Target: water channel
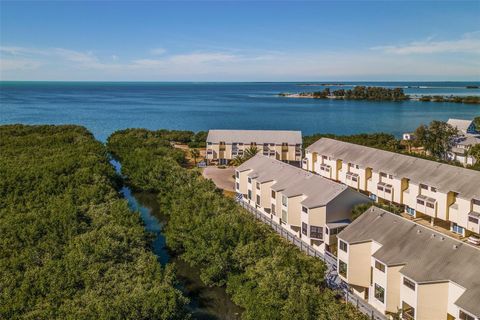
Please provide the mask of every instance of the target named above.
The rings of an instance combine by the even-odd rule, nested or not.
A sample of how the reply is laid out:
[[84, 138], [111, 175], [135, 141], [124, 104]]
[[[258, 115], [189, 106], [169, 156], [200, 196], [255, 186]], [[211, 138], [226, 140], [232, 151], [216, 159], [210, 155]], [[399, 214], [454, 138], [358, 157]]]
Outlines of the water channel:
[[[151, 193], [143, 192], [134, 193], [128, 186], [123, 186], [120, 192], [127, 201], [131, 210], [139, 212], [140, 216], [144, 223], [146, 231], [154, 235], [153, 245], [153, 251], [162, 265], [169, 263], [175, 263], [177, 268], [177, 278], [180, 283], [180, 288], [186, 296], [190, 298], [189, 310], [192, 314], [193, 319], [204, 320], [235, 320], [241, 318], [241, 308], [234, 304], [228, 296], [224, 288], [220, 287], [208, 287], [203, 284], [200, 278], [198, 269], [192, 267], [187, 263], [183, 261], [167, 250], [165, 237], [161, 230], [166, 221], [166, 216], [161, 213], [156, 195]], [[118, 175], [121, 175], [121, 164], [115, 160], [110, 160]]]

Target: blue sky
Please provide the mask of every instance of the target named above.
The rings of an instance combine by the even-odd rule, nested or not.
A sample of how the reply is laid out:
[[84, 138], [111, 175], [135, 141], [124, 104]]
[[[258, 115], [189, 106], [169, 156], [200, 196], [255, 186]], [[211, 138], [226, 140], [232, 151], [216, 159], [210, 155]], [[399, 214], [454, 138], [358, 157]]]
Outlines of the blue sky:
[[90, 1], [18, 2], [1, 0], [0, 5], [0, 80], [94, 80], [195, 81], [300, 81], [331, 80], [480, 80], [480, 1], [307, 1], [214, 1], [210, 2], [164, 1]]

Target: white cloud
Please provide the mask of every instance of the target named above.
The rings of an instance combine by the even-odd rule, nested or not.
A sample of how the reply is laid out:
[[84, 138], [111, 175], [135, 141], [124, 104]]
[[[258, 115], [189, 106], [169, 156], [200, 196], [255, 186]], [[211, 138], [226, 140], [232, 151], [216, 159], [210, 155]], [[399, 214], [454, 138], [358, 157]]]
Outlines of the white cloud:
[[392, 45], [378, 46], [371, 48], [374, 50], [379, 50], [387, 53], [403, 55], [412, 54], [421, 54], [444, 53], [465, 53], [480, 54], [480, 32], [475, 32], [464, 34], [462, 38], [454, 40], [435, 41], [431, 38], [424, 41], [417, 41], [402, 45]]
[[[288, 53], [265, 51], [228, 50], [187, 52], [179, 54], [164, 54], [154, 58], [140, 56], [134, 59], [123, 58], [121, 63], [116, 55], [107, 55], [100, 57], [90, 52], [84, 52], [63, 48], [27, 48], [11, 46], [0, 48], [0, 73], [2, 79], [15, 80], [155, 80], [214, 81], [218, 80], [289, 81], [328, 79], [377, 80], [427, 80], [431, 79], [446, 80], [479, 79], [480, 64], [478, 59], [457, 58], [426, 55], [394, 55], [379, 51], [366, 50], [351, 52], [322, 52], [316, 53], [294, 52]], [[472, 39], [473, 35], [464, 38]]]

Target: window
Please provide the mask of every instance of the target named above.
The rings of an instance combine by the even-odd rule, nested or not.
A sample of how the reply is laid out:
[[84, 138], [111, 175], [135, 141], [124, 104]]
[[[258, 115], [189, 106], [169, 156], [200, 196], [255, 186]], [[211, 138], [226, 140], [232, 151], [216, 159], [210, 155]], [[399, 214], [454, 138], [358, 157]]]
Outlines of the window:
[[461, 310], [459, 312], [459, 319], [462, 320], [474, 320], [476, 319], [472, 316], [468, 314]]
[[468, 221], [473, 223], [477, 224], [479, 223], [479, 219], [478, 219], [474, 217], [470, 216], [468, 219]]
[[281, 218], [283, 222], [286, 222], [287, 220], [287, 211], [283, 209], [282, 210], [282, 216]]
[[405, 302], [402, 302], [402, 319], [409, 320], [414, 320], [415, 318], [415, 309], [411, 306]]
[[338, 268], [339, 270], [339, 274], [345, 278], [347, 277], [347, 264], [344, 262], [340, 260], [339, 259], [339, 264]]
[[248, 199], [251, 200], [252, 196], [252, 191], [250, 190], [248, 190]]
[[389, 177], [389, 179], [393, 179], [393, 175], [390, 174]]
[[276, 192], [272, 190], [271, 193], [271, 198], [275, 199], [276, 197]]
[[387, 175], [388, 174], [381, 172], [380, 172], [380, 175], [381, 177], [385, 177], [386, 179]]
[[282, 195], [282, 204], [283, 206], [287, 206], [288, 202], [288, 198], [284, 195]]
[[403, 280], [403, 284], [407, 287], [414, 291], [415, 291], [415, 283], [408, 279], [404, 277]]
[[308, 225], [306, 223], [302, 222], [302, 234], [306, 236], [307, 236], [308, 229]]
[[425, 205], [425, 202], [423, 200], [419, 199], [417, 199], [417, 204], [424, 205]]
[[310, 226], [310, 237], [313, 238], [319, 239], [323, 239], [323, 229], [322, 227], [314, 226]]
[[434, 203], [427, 202], [426, 205], [428, 207], [433, 209], [435, 207]]
[[276, 214], [275, 208], [275, 204], [271, 204], [271, 210], [273, 214]]
[[432, 187], [430, 188], [431, 192], [435, 192], [433, 193], [437, 192], [437, 189], [435, 187]]
[[342, 251], [347, 252], [348, 252], [347, 243], [341, 240], [339, 242], [339, 247]]
[[309, 214], [308, 213], [308, 208], [307, 208], [303, 206], [302, 207], [302, 212]]
[[260, 184], [258, 181], [256, 184], [256, 189], [259, 190], [260, 190]]
[[375, 267], [378, 271], [379, 270], [384, 273], [385, 271], [385, 265], [378, 261], [375, 261]]
[[381, 186], [377, 186], [377, 189], [380, 191], [384, 191], [384, 188]]
[[327, 160], [329, 158], [327, 156], [323, 155], [322, 154], [322, 158], [323, 160]]
[[475, 205], [480, 206], [480, 200], [474, 199], [472, 199], [472, 204]]
[[424, 184], [420, 184], [420, 188], [426, 190], [428, 190], [428, 186]]
[[239, 183], [237, 181], [236, 185], [236, 189], [239, 190]]
[[389, 189], [385, 188], [385, 193], [391, 194], [391, 189]]
[[260, 195], [256, 195], [256, 204], [259, 205], [260, 205]]
[[453, 223], [452, 227], [452, 231], [455, 233], [463, 235], [464, 228], [460, 226], [459, 226], [455, 223]]
[[250, 177], [248, 179], [248, 183], [252, 183], [250, 182], [252, 181]]
[[357, 182], [358, 180], [356, 176], [352, 176], [351, 179], [352, 181]]
[[375, 283], [374, 290], [374, 297], [379, 301], [383, 303], [384, 303], [385, 293], [384, 288]]
[[236, 176], [237, 180], [239, 177], [239, 173], [240, 172], [236, 171]]

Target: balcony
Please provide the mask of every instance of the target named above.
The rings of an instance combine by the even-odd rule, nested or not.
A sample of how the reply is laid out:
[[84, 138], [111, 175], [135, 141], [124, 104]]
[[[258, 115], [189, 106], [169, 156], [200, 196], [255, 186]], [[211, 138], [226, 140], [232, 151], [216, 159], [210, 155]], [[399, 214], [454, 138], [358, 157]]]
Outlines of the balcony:
[[359, 175], [355, 173], [349, 172], [347, 172], [346, 175], [346, 184], [357, 189], [359, 188]]
[[422, 195], [418, 195], [416, 199], [416, 210], [424, 213], [430, 216], [435, 217], [436, 217], [436, 203], [437, 203], [436, 199], [432, 198]]
[[477, 234], [480, 234], [480, 214], [479, 212], [471, 211], [468, 215], [468, 219], [467, 228], [468, 230], [473, 232]]

